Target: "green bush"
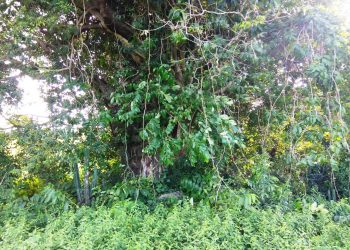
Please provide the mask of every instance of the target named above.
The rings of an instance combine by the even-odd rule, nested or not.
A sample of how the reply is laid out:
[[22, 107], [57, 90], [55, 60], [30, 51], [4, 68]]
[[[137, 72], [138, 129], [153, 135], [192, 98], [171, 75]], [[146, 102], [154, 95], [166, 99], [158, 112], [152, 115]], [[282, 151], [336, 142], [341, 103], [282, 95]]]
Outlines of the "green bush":
[[30, 227], [35, 219], [21, 215], [7, 219], [0, 231], [0, 249], [7, 249], [318, 249], [345, 249], [350, 247], [350, 229], [348, 223], [336, 223], [332, 220], [334, 211], [341, 207], [344, 211], [345, 204], [327, 204], [330, 211], [317, 209], [323, 206], [314, 205], [315, 210], [310, 204], [306, 204], [300, 211], [291, 210], [284, 212], [280, 208], [260, 210], [255, 208], [243, 209], [238, 205], [223, 209], [215, 209], [207, 205], [200, 203], [196, 205], [189, 201], [180, 202], [171, 208], [167, 208], [160, 204], [151, 212], [144, 204], [128, 201], [121, 201], [108, 208], [103, 206], [95, 208], [83, 207], [76, 210], [67, 211], [57, 216], [49, 216], [45, 227]]

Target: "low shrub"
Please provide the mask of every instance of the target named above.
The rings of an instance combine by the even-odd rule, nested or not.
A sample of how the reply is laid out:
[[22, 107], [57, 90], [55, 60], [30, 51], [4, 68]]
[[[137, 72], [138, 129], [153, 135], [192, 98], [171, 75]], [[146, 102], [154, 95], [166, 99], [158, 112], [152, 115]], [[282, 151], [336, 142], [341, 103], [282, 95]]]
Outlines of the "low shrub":
[[251, 206], [245, 209], [240, 204], [228, 206], [223, 209], [215, 208], [203, 203], [193, 204], [192, 200], [179, 201], [177, 205], [170, 207], [159, 204], [151, 211], [143, 203], [131, 201], [119, 201], [109, 207], [103, 206], [94, 208], [84, 207], [74, 210], [69, 210], [55, 216], [48, 216], [46, 226], [32, 226], [34, 218], [21, 214], [3, 221], [3, 226], [0, 230], [0, 249], [7, 249], [318, 249], [345, 249], [350, 247], [350, 228], [348, 222], [337, 223], [333, 221], [335, 213], [349, 209], [345, 202], [337, 203], [327, 203], [326, 207], [316, 204], [305, 203], [301, 209], [291, 209], [287, 211], [281, 208], [257, 209]]

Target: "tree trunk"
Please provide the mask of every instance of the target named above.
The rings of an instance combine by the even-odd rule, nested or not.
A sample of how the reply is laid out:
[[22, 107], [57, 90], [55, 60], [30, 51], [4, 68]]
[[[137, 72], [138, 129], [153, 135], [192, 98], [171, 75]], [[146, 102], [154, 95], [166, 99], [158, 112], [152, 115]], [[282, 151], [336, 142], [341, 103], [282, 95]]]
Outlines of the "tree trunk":
[[75, 184], [77, 198], [78, 204], [81, 204], [82, 202], [81, 189], [80, 178], [78, 164], [76, 163], [73, 164], [74, 178], [73, 177], [74, 181], [74, 186]]
[[89, 205], [91, 204], [90, 199], [90, 193], [89, 180], [90, 172], [88, 168], [86, 170], [85, 168], [84, 181], [84, 203], [85, 205]]
[[89, 205], [91, 204], [90, 199], [90, 190], [89, 179], [90, 175], [89, 164], [89, 154], [88, 150], [85, 150], [84, 155], [84, 183], [83, 181], [84, 187], [84, 203], [85, 205]]
[[162, 167], [159, 163], [158, 157], [156, 156], [146, 155], [148, 154], [143, 153], [143, 144], [144, 143], [141, 142], [137, 143], [129, 143], [128, 146], [128, 150], [127, 154], [128, 158], [128, 162], [126, 163], [131, 169], [135, 175], [144, 177], [159, 178], [162, 171]]

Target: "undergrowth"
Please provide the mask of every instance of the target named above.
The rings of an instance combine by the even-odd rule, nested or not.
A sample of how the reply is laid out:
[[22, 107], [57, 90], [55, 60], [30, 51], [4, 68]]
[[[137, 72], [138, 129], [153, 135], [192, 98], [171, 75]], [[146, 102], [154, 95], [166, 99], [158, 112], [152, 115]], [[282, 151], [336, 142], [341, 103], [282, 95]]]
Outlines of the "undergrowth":
[[[63, 201], [50, 201], [37, 198], [26, 201], [16, 201], [2, 206], [0, 213], [0, 249], [7, 249], [346, 249], [350, 247], [350, 229], [347, 215], [350, 211], [350, 207], [345, 200], [337, 202], [324, 200], [309, 196], [302, 200], [292, 200], [289, 204], [259, 207], [258, 205], [245, 207], [240, 203], [238, 193], [224, 196], [220, 196], [215, 206], [204, 202], [196, 202], [191, 199], [184, 198], [171, 203], [159, 202], [151, 208], [141, 201], [127, 200], [116, 201], [109, 206], [97, 204], [93, 207], [79, 207], [69, 206]], [[48, 190], [41, 195], [47, 198]], [[44, 202], [52, 202], [43, 206], [39, 205]]]

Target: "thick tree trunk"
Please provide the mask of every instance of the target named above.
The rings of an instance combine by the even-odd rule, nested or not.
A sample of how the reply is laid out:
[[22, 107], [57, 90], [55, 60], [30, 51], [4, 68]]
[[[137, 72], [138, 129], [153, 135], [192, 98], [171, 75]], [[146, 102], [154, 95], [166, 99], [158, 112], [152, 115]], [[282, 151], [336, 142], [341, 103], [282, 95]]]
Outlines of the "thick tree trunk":
[[160, 178], [160, 175], [162, 171], [161, 165], [159, 163], [158, 157], [154, 156], [150, 156], [146, 155], [141, 159], [141, 166], [142, 172], [141, 176], [146, 177], [152, 177], [156, 179]]
[[144, 177], [159, 178], [161, 173], [162, 173], [162, 167], [159, 162], [159, 160], [157, 156], [153, 156], [147, 155], [142, 152], [143, 147], [141, 142], [140, 144], [130, 145], [129, 146], [128, 154], [129, 162], [127, 163], [130, 167], [134, 174], [140, 176]]
[[[131, 26], [121, 22], [116, 19], [117, 14], [125, 8], [119, 3], [119, 5], [112, 1], [102, 0], [96, 0], [84, 1], [76, 0], [75, 2], [76, 6], [82, 10], [82, 15], [78, 19], [79, 25], [83, 25], [84, 30], [95, 29], [100, 28], [114, 36], [121, 46], [127, 48], [126, 52], [129, 56], [126, 57], [135, 65], [141, 65], [145, 60], [145, 56], [132, 46], [130, 42], [132, 40], [137, 40], [136, 31]], [[124, 164], [130, 167], [134, 174], [138, 176], [158, 178], [161, 172], [161, 168], [159, 164], [158, 157], [146, 155], [142, 152], [143, 146], [138, 136], [138, 132], [134, 127], [130, 126], [127, 131], [128, 141], [125, 150], [127, 152], [122, 152]], [[92, 80], [92, 85], [93, 89], [100, 99], [102, 104], [110, 110], [112, 114], [116, 113], [118, 108], [110, 103], [110, 97], [114, 90], [104, 78], [95, 74]], [[112, 122], [110, 125], [113, 137], [116, 138], [115, 144], [116, 148], [120, 148], [120, 140], [118, 139], [119, 131], [126, 128]], [[89, 172], [85, 169], [84, 184], [84, 192], [87, 190], [86, 183], [88, 178]], [[94, 23], [89, 23], [87, 15], [93, 16], [98, 22], [98, 26]], [[87, 198], [87, 194], [84, 194], [85, 203]]]

